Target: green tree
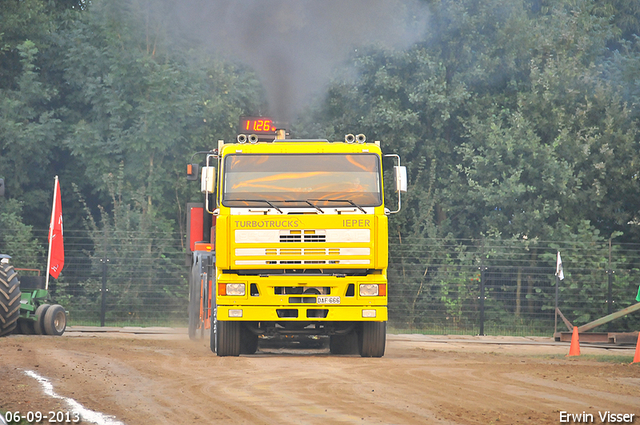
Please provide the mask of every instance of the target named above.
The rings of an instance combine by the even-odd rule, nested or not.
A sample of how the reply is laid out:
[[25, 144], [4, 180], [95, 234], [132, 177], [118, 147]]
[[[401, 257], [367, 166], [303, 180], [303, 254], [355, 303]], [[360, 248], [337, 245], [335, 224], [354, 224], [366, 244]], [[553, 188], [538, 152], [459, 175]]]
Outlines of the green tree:
[[85, 177], [103, 197], [91, 202], [105, 204], [107, 189], [101, 177], [124, 165], [123, 192], [126, 198], [143, 196], [146, 209], [174, 222], [183, 220], [180, 210], [192, 195], [184, 183], [184, 167], [193, 152], [216, 147], [218, 138], [231, 139], [237, 121], [256, 89], [255, 78], [243, 74], [235, 66], [215, 61], [197, 60], [195, 49], [188, 54], [173, 51], [162, 22], [158, 16], [145, 16], [144, 2], [123, 0], [115, 2], [93, 1], [90, 11], [72, 27], [61, 44], [65, 54], [63, 62], [65, 80], [71, 89], [66, 97], [68, 110], [65, 118], [72, 128], [65, 145], [84, 167]]
[[[45, 206], [50, 204], [50, 190], [55, 174], [60, 175], [63, 182], [63, 192], [67, 190], [65, 184], [77, 169], [67, 150], [61, 147], [66, 127], [59, 114], [61, 108], [60, 99], [65, 86], [60, 79], [60, 68], [56, 66], [56, 37], [66, 23], [77, 17], [84, 3], [67, 0], [50, 1], [46, 0], [31, 0], [17, 1], [11, 0], [0, 3], [0, 99], [0, 176], [5, 178], [8, 198], [19, 199], [27, 206], [22, 212], [25, 223], [41, 228], [47, 227], [49, 211]], [[73, 214], [67, 214], [67, 222], [74, 223]]]
[[23, 223], [22, 218], [22, 204], [18, 201], [14, 199], [5, 200], [0, 197], [0, 253], [12, 256], [12, 263], [15, 267], [24, 268], [28, 268], [43, 269], [46, 261], [45, 253], [39, 242], [34, 236], [32, 227]]
[[182, 252], [180, 241], [173, 232], [172, 223], [146, 208], [146, 198], [143, 193], [131, 203], [123, 198], [124, 179], [124, 167], [120, 166], [118, 173], [103, 176], [111, 198], [110, 208], [99, 207], [99, 216], [94, 216], [85, 203], [86, 224], [92, 249], [88, 254], [93, 273], [83, 272], [84, 280], [63, 287], [59, 295], [67, 297], [78, 307], [77, 316], [98, 320], [100, 309], [102, 268], [106, 263], [108, 280], [108, 320], [120, 323], [126, 322], [139, 323], [159, 322], [164, 323], [181, 318], [186, 310], [187, 293]]
[[[635, 108], [630, 100], [637, 92], [634, 66], [626, 53], [612, 56], [607, 46], [620, 35], [611, 14], [596, 13], [590, 1], [533, 2], [519, 1], [430, 1], [431, 18], [425, 40], [407, 52], [366, 51], [355, 59], [357, 79], [334, 84], [316, 119], [331, 137], [351, 132], [365, 132], [369, 138], [382, 139], [385, 150], [400, 153], [409, 169], [410, 191], [403, 204], [403, 213], [390, 218], [390, 242], [395, 250], [411, 240], [409, 249], [388, 271], [406, 300], [419, 299], [432, 272], [426, 261], [444, 264], [458, 259], [432, 256], [430, 244], [450, 237], [468, 240], [461, 245], [477, 246], [483, 236], [510, 241], [558, 240], [568, 234], [557, 229], [571, 229], [587, 241], [599, 233], [610, 235], [622, 230], [630, 241], [638, 230], [628, 223], [638, 216], [638, 153]], [[625, 84], [620, 88], [612, 75], [624, 68]], [[537, 249], [532, 249], [527, 264], [537, 265]]]

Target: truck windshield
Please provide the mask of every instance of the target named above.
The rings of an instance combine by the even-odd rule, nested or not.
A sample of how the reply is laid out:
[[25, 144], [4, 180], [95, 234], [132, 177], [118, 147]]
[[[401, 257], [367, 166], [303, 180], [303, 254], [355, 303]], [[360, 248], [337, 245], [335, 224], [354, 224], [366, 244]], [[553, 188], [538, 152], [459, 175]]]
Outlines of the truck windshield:
[[380, 167], [377, 154], [230, 154], [225, 157], [222, 202], [226, 207], [264, 207], [267, 200], [274, 203], [286, 201], [285, 207], [309, 207], [309, 199], [316, 207], [341, 206], [351, 203], [360, 206], [378, 206], [382, 204]]

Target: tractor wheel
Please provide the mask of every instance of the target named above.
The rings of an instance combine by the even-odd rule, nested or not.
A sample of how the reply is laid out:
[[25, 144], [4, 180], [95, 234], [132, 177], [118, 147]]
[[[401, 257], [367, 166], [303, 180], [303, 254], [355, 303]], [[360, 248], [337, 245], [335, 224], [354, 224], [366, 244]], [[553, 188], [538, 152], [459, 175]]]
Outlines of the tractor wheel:
[[344, 354], [359, 354], [358, 341], [358, 337], [355, 331], [350, 332], [350, 333], [342, 335], [330, 335], [330, 353], [339, 355]]
[[22, 319], [18, 321], [18, 329], [19, 327], [21, 333], [25, 335], [32, 335], [35, 333], [34, 326], [34, 322], [31, 320], [26, 319]]
[[362, 322], [362, 328], [359, 334], [359, 343], [360, 353], [362, 357], [381, 357], [384, 355], [386, 339], [386, 322]]
[[50, 306], [49, 304], [43, 304], [38, 306], [36, 310], [35, 314], [37, 318], [34, 324], [34, 331], [36, 335], [44, 335], [45, 333], [44, 323], [46, 312]]
[[20, 312], [20, 305], [21, 295], [20, 286], [17, 274], [12, 266], [8, 264], [0, 264], [0, 336], [11, 333], [16, 327]]
[[237, 356], [240, 354], [241, 340], [241, 323], [237, 321], [217, 321], [217, 330], [216, 334], [217, 340], [217, 356]]
[[44, 317], [44, 329], [46, 334], [49, 335], [59, 336], [63, 334], [66, 328], [67, 319], [66, 317], [66, 313], [63, 307], [59, 305], [51, 305], [47, 310]]
[[241, 332], [241, 345], [240, 354], [255, 354], [257, 350], [259, 340], [258, 335], [253, 333], [249, 329], [242, 325]]

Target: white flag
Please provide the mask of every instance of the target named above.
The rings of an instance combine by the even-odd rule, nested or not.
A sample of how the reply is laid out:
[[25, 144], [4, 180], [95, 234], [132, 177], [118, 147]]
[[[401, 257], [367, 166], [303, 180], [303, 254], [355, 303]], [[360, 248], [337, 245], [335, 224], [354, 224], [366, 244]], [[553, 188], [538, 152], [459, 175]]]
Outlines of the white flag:
[[560, 253], [558, 250], [557, 257], [557, 262], [556, 271], [555, 275], [560, 279], [558, 280], [562, 280], [564, 279], [563, 266]]

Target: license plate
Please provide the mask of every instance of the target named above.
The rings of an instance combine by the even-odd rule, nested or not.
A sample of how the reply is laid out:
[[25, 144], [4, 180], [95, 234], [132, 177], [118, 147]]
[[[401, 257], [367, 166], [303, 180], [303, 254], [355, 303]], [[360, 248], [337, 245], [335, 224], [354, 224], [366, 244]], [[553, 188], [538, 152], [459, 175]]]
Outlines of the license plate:
[[317, 297], [317, 304], [340, 304], [340, 297], [338, 296], [321, 296]]

